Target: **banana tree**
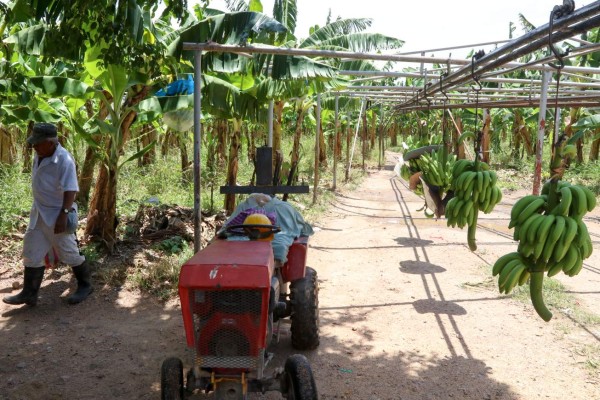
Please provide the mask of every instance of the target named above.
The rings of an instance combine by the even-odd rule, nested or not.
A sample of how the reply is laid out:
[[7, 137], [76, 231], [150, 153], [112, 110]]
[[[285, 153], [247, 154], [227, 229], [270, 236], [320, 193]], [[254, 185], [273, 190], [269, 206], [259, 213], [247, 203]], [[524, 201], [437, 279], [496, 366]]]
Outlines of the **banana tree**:
[[[583, 132], [581, 133], [591, 132], [591, 141], [592, 145], [590, 151], [590, 160], [593, 161], [597, 160], [600, 143], [600, 115], [595, 114], [584, 117], [580, 119], [575, 123], [570, 126], [574, 133], [576, 132]], [[597, 158], [592, 158], [593, 155]]]
[[[103, 147], [96, 144], [102, 163], [91, 204], [86, 233], [102, 240], [110, 250], [116, 239], [116, 188], [118, 171], [123, 164], [120, 157], [129, 137], [129, 130], [136, 116], [135, 107], [149, 92], [153, 77], [160, 73], [160, 65], [163, 59], [164, 44], [155, 40], [151, 9], [156, 10], [157, 1], [143, 1], [127, 0], [122, 2], [104, 1], [94, 3], [78, 0], [68, 3], [58, 0], [41, 3], [31, 0], [15, 0], [11, 20], [15, 22], [36, 20], [36, 24], [16, 30], [5, 42], [10, 43], [18, 53], [43, 58], [58, 57], [80, 63], [79, 81], [89, 85], [97, 85], [97, 89], [93, 89], [93, 94], [99, 105], [106, 109], [109, 116], [108, 123], [99, 118], [95, 119], [95, 126], [105, 139]], [[166, 2], [169, 12], [175, 10], [181, 17], [182, 11], [177, 5], [182, 2], [174, 0]], [[145, 11], [141, 6], [149, 6]], [[89, 139], [88, 144], [96, 143]], [[55, 89], [47, 88], [49, 93]]]
[[[296, 42], [296, 47], [306, 49], [312, 48], [317, 49], [356, 52], [366, 53], [367, 52], [378, 52], [383, 50], [398, 49], [405, 43], [399, 39], [375, 33], [364, 32], [372, 23], [371, 19], [363, 18], [351, 18], [349, 19], [339, 19], [333, 22], [328, 23], [322, 27], [314, 26], [308, 38]], [[379, 70], [371, 62], [363, 60], [348, 60], [328, 59], [323, 61], [332, 66], [341, 70], [364, 71], [372, 71]], [[340, 80], [340, 86], [346, 83]], [[363, 141], [368, 140], [365, 134]]]

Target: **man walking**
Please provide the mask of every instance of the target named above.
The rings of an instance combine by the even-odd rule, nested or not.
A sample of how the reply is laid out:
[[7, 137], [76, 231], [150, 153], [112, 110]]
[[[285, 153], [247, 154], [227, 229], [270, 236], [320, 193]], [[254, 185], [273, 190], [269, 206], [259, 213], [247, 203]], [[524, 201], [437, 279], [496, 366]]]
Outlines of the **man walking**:
[[32, 179], [33, 205], [31, 210], [29, 225], [24, 237], [23, 248], [24, 282], [22, 291], [18, 295], [4, 297], [3, 302], [13, 305], [26, 304], [32, 306], [37, 305], [38, 293], [43, 279], [45, 268], [44, 258], [53, 248], [62, 262], [71, 266], [77, 281], [77, 291], [66, 300], [71, 304], [76, 304], [86, 299], [93, 290], [91, 283], [89, 267], [84, 256], [80, 254], [75, 235], [66, 231], [68, 215], [75, 206], [74, 202], [78, 187], [75, 163], [70, 153], [58, 143], [56, 125], [45, 123], [36, 123], [31, 136], [26, 139], [32, 145], [35, 151]]

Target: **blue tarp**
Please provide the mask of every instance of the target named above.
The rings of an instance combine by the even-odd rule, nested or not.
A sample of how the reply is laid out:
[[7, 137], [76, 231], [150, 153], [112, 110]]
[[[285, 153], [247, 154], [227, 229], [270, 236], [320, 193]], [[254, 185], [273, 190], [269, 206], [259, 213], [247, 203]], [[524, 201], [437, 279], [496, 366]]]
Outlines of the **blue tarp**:
[[[243, 202], [239, 204], [224, 225], [225, 226], [241, 212], [246, 209], [255, 208], [263, 209], [267, 212], [272, 212], [276, 214], [277, 218], [277, 224], [280, 228], [282, 232], [275, 234], [272, 242], [274, 258], [284, 263], [287, 261], [287, 255], [289, 248], [295, 239], [302, 236], [311, 236], [314, 232], [312, 227], [305, 221], [300, 213], [290, 204], [274, 197], [269, 199], [267, 195], [251, 195]], [[267, 198], [268, 202], [260, 201]]]

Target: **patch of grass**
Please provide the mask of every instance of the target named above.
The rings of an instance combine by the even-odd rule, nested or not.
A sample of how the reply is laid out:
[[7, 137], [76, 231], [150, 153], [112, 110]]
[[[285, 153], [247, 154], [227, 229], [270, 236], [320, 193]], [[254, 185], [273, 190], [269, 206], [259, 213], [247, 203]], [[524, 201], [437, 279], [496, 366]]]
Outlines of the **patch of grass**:
[[118, 213], [130, 216], [135, 215], [140, 203], [145, 203], [149, 201], [164, 204], [176, 204], [189, 207], [193, 206], [193, 184], [183, 180], [181, 170], [179, 155], [174, 154], [158, 160], [152, 164], [142, 168], [138, 167], [136, 163], [129, 163], [124, 166], [120, 173], [117, 198], [118, 202]]
[[[571, 320], [577, 324], [582, 326], [589, 327], [600, 325], [600, 315], [596, 314], [585, 309], [579, 305], [574, 296], [567, 293], [563, 284], [555, 278], [544, 278], [543, 295], [545, 303], [553, 313], [559, 312], [565, 315]], [[575, 353], [585, 358], [585, 365], [589, 372], [595, 374], [600, 374], [600, 345], [592, 344], [594, 345], [586, 345], [573, 349]], [[531, 301], [528, 284], [521, 286], [517, 286], [510, 295], [513, 298], [522, 302], [531, 305]], [[478, 286], [485, 287], [497, 291], [497, 277], [481, 282]], [[558, 324], [557, 329], [561, 334], [566, 335], [570, 333], [572, 329], [572, 324]], [[488, 265], [485, 268], [491, 278], [491, 269]], [[474, 284], [470, 284], [466, 283], [465, 286], [477, 286]]]
[[119, 264], [113, 263], [107, 266], [101, 263], [97, 269], [94, 275], [94, 280], [98, 282], [106, 285], [112, 287], [122, 287], [128, 279], [128, 266], [123, 264]]
[[600, 345], [596, 344], [590, 344], [577, 347], [573, 351], [578, 355], [586, 359], [585, 365], [586, 369], [591, 373], [596, 374], [600, 374]]
[[157, 244], [157, 249], [169, 255], [178, 254], [183, 252], [189, 248], [189, 246], [185, 239], [178, 235], [175, 235], [164, 240]]
[[20, 163], [16, 163], [13, 165], [8, 165], [0, 164], [0, 216], [0, 236], [4, 236], [16, 230], [22, 230], [26, 225], [30, 208], [32, 203], [31, 182], [31, 174], [21, 172], [22, 167]]
[[157, 263], [136, 267], [134, 271], [130, 274], [128, 279], [136, 288], [156, 296], [161, 300], [165, 301], [175, 296], [178, 289], [178, 282], [181, 265], [193, 256], [193, 248], [187, 247], [178, 254], [176, 254], [160, 258]]
[[565, 179], [572, 183], [580, 184], [586, 186], [598, 196], [600, 193], [600, 161], [594, 161], [578, 165], [572, 164], [570, 168], [565, 171], [564, 179]]
[[80, 251], [85, 257], [88, 262], [97, 262], [102, 257], [101, 252], [98, 247], [99, 247], [99, 243], [89, 243], [86, 245], [81, 247]]
[[[558, 311], [566, 315], [576, 323], [586, 326], [592, 326], [600, 324], [600, 316], [584, 309], [583, 307], [579, 306], [575, 298], [571, 295], [566, 293], [564, 285], [556, 279], [546, 277], [544, 280], [543, 292], [543, 296], [545, 303], [548, 307]], [[514, 290], [512, 296], [514, 298], [524, 302], [530, 302], [529, 285], [524, 285]]]

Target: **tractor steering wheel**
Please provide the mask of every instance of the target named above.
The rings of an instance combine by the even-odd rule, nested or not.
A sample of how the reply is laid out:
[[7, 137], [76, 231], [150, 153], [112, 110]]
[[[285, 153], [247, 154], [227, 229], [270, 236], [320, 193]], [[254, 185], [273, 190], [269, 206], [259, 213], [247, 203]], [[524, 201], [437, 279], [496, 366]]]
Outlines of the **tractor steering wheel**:
[[256, 240], [268, 238], [272, 235], [281, 231], [280, 227], [274, 225], [258, 224], [242, 224], [240, 225], [230, 225], [225, 228], [225, 233], [232, 235], [243, 235], [247, 236], [252, 240]]

